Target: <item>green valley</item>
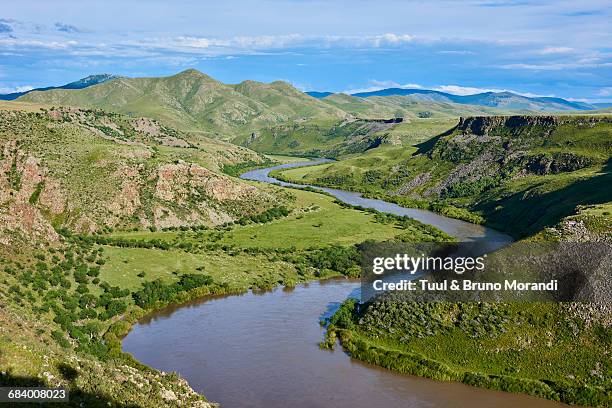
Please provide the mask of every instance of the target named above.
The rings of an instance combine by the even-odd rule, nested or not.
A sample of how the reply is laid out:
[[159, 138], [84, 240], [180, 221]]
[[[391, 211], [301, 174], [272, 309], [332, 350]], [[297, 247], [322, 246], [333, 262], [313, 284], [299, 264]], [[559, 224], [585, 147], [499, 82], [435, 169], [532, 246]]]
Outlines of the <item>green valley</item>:
[[458, 125], [424, 142], [417, 140], [409, 147], [386, 146], [336, 163], [283, 171], [280, 178], [300, 183], [316, 184], [362, 192], [369, 196], [378, 197], [405, 205], [437, 210], [452, 216], [452, 208], [467, 210], [494, 227], [512, 232], [516, 236], [530, 235], [573, 213], [578, 205], [604, 204], [610, 201], [610, 178], [609, 159], [612, 148], [612, 121], [607, 116], [575, 117], [559, 116], [555, 117], [483, 117], [462, 119]]
[[[409, 217], [365, 208], [312, 188], [288, 188], [239, 178], [245, 171], [304, 161], [303, 157], [335, 159], [319, 165], [275, 170], [269, 175], [280, 180], [357, 192], [408, 208], [424, 209], [472, 224], [459, 224], [465, 236], [483, 240], [488, 231], [478, 223], [510, 234], [522, 242], [583, 241], [609, 242], [612, 236], [610, 156], [612, 151], [612, 119], [606, 113], [510, 116], [498, 108], [413, 96], [354, 96], [335, 94], [316, 100], [283, 82], [224, 84], [192, 69], [173, 76], [158, 78], [114, 78], [86, 88], [28, 92], [16, 101], [0, 103], [0, 218], [3, 227], [0, 236], [0, 364], [2, 384], [69, 387], [74, 405], [99, 406], [213, 406], [177, 373], [164, 373], [146, 366], [122, 350], [121, 340], [142, 318], [164, 307], [219, 295], [263, 293], [282, 285], [288, 290], [314, 280], [360, 277], [361, 243], [454, 242], [458, 239]], [[333, 348], [338, 339], [349, 356], [404, 373], [499, 390], [524, 393], [568, 403], [602, 406], [610, 405], [610, 312], [596, 305], [556, 304], [547, 305], [442, 303], [431, 305], [385, 298], [359, 305], [351, 299], [330, 315], [323, 347]]]

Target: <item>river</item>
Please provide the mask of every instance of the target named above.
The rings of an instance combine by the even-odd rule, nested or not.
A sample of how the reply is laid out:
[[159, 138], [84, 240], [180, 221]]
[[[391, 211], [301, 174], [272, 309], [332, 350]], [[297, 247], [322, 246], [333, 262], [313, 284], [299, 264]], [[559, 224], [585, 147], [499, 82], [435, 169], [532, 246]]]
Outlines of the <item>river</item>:
[[[278, 288], [269, 292], [209, 298], [160, 310], [145, 318], [135, 325], [123, 341], [123, 349], [145, 364], [166, 371], [176, 371], [187, 380], [194, 389], [226, 408], [242, 407], [265, 408], [275, 407], [310, 408], [324, 407], [345, 408], [445, 407], [513, 407], [532, 408], [561, 407], [565, 405], [525, 395], [500, 392], [472, 387], [460, 383], [435, 381], [396, 373], [350, 358], [340, 349], [332, 351], [318, 349], [324, 333], [319, 324], [321, 318], [334, 311], [341, 302], [359, 290], [359, 283], [344, 278], [298, 285], [295, 289]], [[428, 211], [405, 208], [381, 200], [365, 199], [360, 194], [328, 188], [319, 188], [348, 203], [410, 217], [437, 227], [461, 240], [483, 243], [483, 247], [492, 250], [512, 242], [512, 238], [492, 229], [445, 217]], [[322, 161], [293, 163], [247, 172], [241, 178], [298, 187], [269, 177], [270, 170], [316, 164]]]

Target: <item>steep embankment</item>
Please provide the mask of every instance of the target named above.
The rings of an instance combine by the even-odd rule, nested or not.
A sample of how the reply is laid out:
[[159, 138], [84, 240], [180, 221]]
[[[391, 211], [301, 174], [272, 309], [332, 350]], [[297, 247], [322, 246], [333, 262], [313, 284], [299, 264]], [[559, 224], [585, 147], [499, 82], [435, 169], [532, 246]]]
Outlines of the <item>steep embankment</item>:
[[530, 235], [573, 213], [578, 205], [600, 204], [612, 201], [610, 165], [610, 155], [612, 151], [612, 118], [603, 116], [577, 116], [573, 117], [539, 116], [462, 118], [456, 127], [412, 148], [392, 148], [376, 149], [364, 155], [322, 167], [284, 172], [284, 176], [297, 181], [355, 190], [414, 206], [451, 206], [465, 208], [485, 218], [490, 225], [509, 231], [518, 236]]
[[262, 211], [277, 202], [275, 197], [241, 181], [218, 173], [220, 167], [243, 162], [263, 162], [263, 158], [251, 151], [220, 142], [198, 139], [197, 144], [186, 134], [178, 132], [156, 121], [144, 118], [136, 119], [100, 111], [65, 108], [26, 112], [19, 110], [0, 110], [0, 216], [4, 229], [2, 240], [40, 238], [54, 241], [57, 229], [66, 228], [77, 231], [98, 231], [108, 228], [188, 226], [193, 225], [216, 225]]

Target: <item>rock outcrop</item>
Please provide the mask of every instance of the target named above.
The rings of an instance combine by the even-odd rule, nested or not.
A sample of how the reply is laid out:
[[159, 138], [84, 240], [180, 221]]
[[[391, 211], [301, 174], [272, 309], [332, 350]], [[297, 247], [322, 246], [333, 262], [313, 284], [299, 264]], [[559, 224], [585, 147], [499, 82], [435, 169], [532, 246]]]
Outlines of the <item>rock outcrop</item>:
[[540, 115], [528, 116], [487, 116], [461, 117], [456, 129], [458, 131], [465, 134], [472, 134], [480, 136], [488, 135], [493, 129], [505, 128], [509, 130], [516, 129], [524, 130], [533, 127], [539, 127], [551, 130], [555, 127], [563, 124], [572, 123], [587, 126], [602, 122], [612, 123], [612, 118], [604, 116], [590, 116], [586, 117], [580, 116], [546, 116]]
[[[224, 142], [212, 141], [205, 150], [188, 143], [183, 135], [153, 120], [142, 118], [134, 119], [115, 114], [71, 108], [63, 108], [31, 113], [0, 110], [0, 223], [3, 227], [0, 239], [5, 243], [15, 239], [34, 242], [51, 242], [58, 239], [56, 229], [65, 228], [83, 232], [92, 232], [102, 228], [167, 227], [220, 224], [259, 212], [277, 203], [274, 196], [240, 180], [211, 170], [203, 165], [216, 169], [226, 164], [260, 159], [258, 155], [242, 147], [229, 147]], [[159, 145], [172, 145], [172, 150], [160, 151]]]

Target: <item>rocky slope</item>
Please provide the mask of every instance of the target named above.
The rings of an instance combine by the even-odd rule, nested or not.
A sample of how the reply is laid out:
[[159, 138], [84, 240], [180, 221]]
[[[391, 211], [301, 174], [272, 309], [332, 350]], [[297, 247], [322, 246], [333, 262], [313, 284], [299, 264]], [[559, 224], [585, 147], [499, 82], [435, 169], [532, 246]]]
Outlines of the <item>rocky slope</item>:
[[0, 110], [0, 222], [3, 226], [2, 238], [4, 242], [15, 239], [52, 241], [57, 238], [56, 229], [67, 228], [78, 231], [94, 231], [106, 228], [158, 227], [219, 224], [262, 211], [277, 201], [273, 196], [241, 181], [218, 173], [219, 167], [228, 164], [263, 161], [262, 157], [246, 149], [212, 141], [208, 143], [199, 138], [196, 145], [189, 136], [147, 118], [132, 118], [100, 111], [66, 108], [26, 112], [19, 110]]

